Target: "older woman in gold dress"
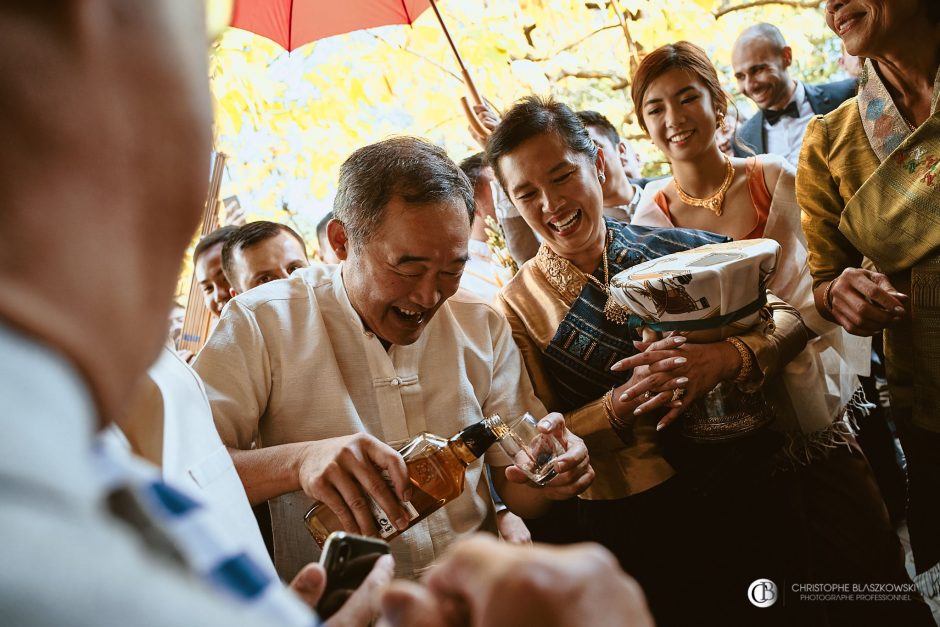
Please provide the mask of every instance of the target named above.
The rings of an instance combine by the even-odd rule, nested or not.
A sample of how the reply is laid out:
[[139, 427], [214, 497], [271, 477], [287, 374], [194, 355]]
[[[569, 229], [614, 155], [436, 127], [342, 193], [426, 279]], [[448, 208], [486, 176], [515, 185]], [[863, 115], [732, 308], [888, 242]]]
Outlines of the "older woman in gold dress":
[[[940, 216], [937, 208], [940, 203], [940, 4], [933, 0], [828, 0], [826, 11], [827, 24], [842, 40], [848, 53], [865, 59], [858, 96], [824, 117], [817, 117], [808, 125], [797, 174], [797, 196], [804, 213], [803, 226], [807, 238], [816, 306], [820, 314], [856, 335], [871, 335], [883, 330], [887, 372], [892, 410], [908, 460], [909, 494], [908, 523], [917, 572], [932, 568], [940, 559], [940, 406]], [[936, 592], [940, 592], [940, 576], [931, 579]]]
[[[601, 183], [607, 165], [574, 113], [566, 105], [529, 97], [510, 109], [488, 141], [487, 154], [499, 181], [522, 216], [543, 241], [539, 251], [504, 288], [497, 302], [508, 318], [538, 396], [548, 408], [565, 413], [569, 428], [586, 440], [597, 479], [578, 503], [579, 539], [597, 540], [615, 552], [624, 567], [643, 584], [659, 624], [710, 624], [709, 611], [726, 619], [746, 603], [744, 593], [754, 572], [732, 574], [742, 550], [709, 553], [716, 547], [727, 548], [733, 532], [742, 543], [758, 531], [761, 536], [776, 522], [758, 513], [748, 498], [724, 498], [720, 487], [706, 516], [701, 503], [663, 455], [660, 438], [674, 431], [666, 427], [686, 406], [726, 379], [757, 385], [803, 349], [808, 335], [797, 313], [785, 303], [771, 298], [769, 309], [776, 325], [769, 335], [759, 330], [740, 337], [740, 346], [724, 341], [696, 345], [681, 338], [668, 338], [649, 345], [640, 342], [609, 296], [609, 277], [640, 262], [727, 238], [699, 231], [634, 227], [603, 218]], [[702, 598], [702, 603], [676, 604], [673, 594], [677, 574]], [[718, 573], [750, 579], [744, 582], [723, 581]], [[731, 518], [724, 531], [715, 529]]]

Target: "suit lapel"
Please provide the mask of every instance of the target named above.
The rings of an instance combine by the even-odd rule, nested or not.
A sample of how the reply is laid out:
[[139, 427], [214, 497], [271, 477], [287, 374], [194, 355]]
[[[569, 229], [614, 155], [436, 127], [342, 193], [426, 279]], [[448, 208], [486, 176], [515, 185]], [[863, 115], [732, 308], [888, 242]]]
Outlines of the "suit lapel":
[[834, 108], [831, 104], [832, 99], [824, 85], [814, 85], [804, 84], [805, 93], [812, 109], [815, 114], [820, 115], [827, 113]]
[[[759, 111], [743, 125], [738, 136], [740, 141], [752, 149], [757, 154], [766, 154], [766, 145], [763, 128], [764, 118], [763, 111]], [[740, 157], [751, 156], [746, 154], [743, 153], [736, 155]], [[736, 154], [742, 152], [735, 149]]]

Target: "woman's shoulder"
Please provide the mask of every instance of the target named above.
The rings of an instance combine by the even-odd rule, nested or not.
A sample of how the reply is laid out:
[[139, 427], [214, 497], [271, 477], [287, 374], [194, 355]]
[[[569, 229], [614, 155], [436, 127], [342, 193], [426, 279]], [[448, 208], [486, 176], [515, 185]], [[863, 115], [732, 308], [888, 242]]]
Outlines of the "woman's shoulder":
[[824, 115], [818, 115], [811, 119], [804, 133], [803, 148], [829, 155], [837, 153], [847, 145], [856, 145], [861, 142], [868, 143], [858, 106], [858, 99], [854, 97], [847, 100], [834, 110]]
[[538, 265], [536, 256], [525, 262], [513, 276], [501, 289], [497, 300], [498, 304], [512, 308], [514, 303], [527, 301], [532, 298], [533, 293], [543, 290], [547, 285], [544, 274]]
[[795, 180], [796, 170], [792, 164], [780, 155], [770, 154], [764, 154], [756, 157], [758, 163], [760, 163], [763, 174], [764, 182], [769, 193], [772, 197], [780, 182], [791, 186], [795, 186]]

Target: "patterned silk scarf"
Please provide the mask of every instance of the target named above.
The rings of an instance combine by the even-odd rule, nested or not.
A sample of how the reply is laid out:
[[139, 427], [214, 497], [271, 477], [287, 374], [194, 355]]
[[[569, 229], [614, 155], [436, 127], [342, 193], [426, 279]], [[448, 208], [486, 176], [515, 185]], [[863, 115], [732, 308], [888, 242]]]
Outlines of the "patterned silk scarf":
[[[643, 322], [635, 317], [624, 325], [608, 320], [604, 312], [608, 294], [565, 259], [559, 257], [543, 244], [536, 258], [536, 262], [549, 281], [561, 295], [574, 301], [543, 354], [548, 372], [556, 386], [556, 391], [565, 412], [580, 407], [599, 398], [613, 387], [625, 383], [631, 372], [613, 372], [609, 369], [614, 363], [637, 352], [632, 342], [637, 339], [634, 328]], [[606, 220], [611, 236], [606, 252], [610, 277], [630, 267], [662, 256], [708, 244], [729, 241], [726, 237], [706, 232], [684, 229], [662, 229], [627, 225], [618, 221]], [[592, 276], [604, 283], [603, 264], [599, 264]]]

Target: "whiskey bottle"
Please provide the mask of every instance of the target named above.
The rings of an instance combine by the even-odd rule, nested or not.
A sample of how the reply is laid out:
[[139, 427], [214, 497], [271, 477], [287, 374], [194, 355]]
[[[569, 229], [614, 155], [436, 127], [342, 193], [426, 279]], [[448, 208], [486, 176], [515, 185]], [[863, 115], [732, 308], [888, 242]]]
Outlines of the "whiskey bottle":
[[[409, 515], [409, 527], [422, 520], [442, 506], [458, 497], [464, 489], [466, 468], [484, 453], [494, 443], [508, 433], [509, 429], [498, 416], [493, 416], [464, 429], [449, 439], [429, 433], [420, 433], [398, 450], [406, 462], [413, 494], [411, 500], [403, 504]], [[343, 530], [342, 524], [332, 511], [323, 503], [315, 502], [305, 515], [305, 525], [321, 549], [330, 533]], [[368, 498], [380, 537], [387, 541], [401, 534], [378, 504]]]

